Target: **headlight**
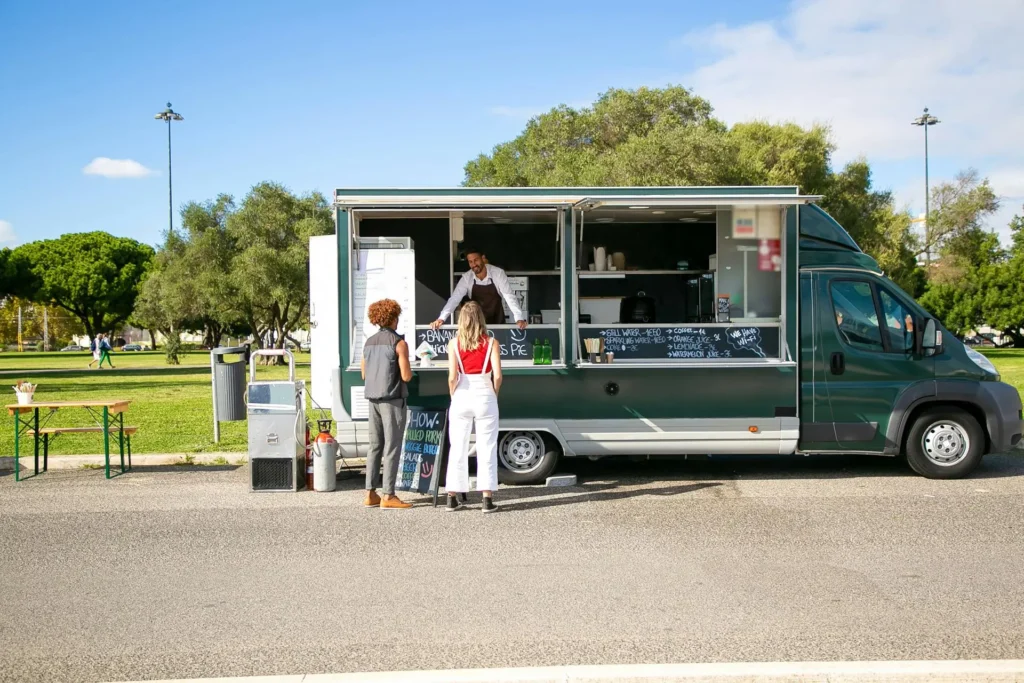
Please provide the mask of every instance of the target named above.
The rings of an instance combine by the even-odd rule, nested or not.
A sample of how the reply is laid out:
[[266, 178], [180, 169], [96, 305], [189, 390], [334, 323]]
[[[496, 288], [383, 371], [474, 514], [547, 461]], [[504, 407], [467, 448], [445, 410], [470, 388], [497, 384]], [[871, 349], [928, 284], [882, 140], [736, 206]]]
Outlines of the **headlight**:
[[982, 354], [972, 348], [965, 346], [968, 358], [984, 371], [998, 378], [999, 374], [997, 370], [990, 360]]

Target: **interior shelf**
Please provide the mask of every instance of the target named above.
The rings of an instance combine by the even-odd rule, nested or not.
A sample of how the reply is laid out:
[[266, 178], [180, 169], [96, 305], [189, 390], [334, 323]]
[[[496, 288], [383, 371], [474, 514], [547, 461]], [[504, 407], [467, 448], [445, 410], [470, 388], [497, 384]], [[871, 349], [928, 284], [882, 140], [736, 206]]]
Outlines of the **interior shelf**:
[[580, 278], [610, 278], [624, 276], [674, 275], [690, 276], [713, 272], [709, 270], [642, 270], [590, 271], [576, 270]]

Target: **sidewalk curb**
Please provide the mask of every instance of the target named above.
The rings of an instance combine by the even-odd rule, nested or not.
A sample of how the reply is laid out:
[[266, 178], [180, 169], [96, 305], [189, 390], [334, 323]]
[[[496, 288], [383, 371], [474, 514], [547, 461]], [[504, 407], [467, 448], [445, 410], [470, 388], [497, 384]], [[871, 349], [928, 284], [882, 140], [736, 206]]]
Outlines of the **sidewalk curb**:
[[[159, 466], [245, 466], [248, 462], [247, 452], [206, 452], [197, 453], [147, 454], [149, 455], [132, 454], [132, 468]], [[104, 458], [103, 454], [93, 455], [51, 455], [48, 460], [48, 470], [69, 470], [100, 467], [104, 467]], [[19, 464], [22, 471], [31, 470], [34, 466], [34, 451], [21, 455]], [[0, 456], [0, 471], [14, 471], [14, 456]], [[365, 466], [365, 458], [346, 458], [344, 463], [348, 468]], [[111, 452], [110, 461], [112, 467], [120, 464], [120, 453]]]
[[308, 674], [166, 680], [161, 683], [325, 683], [595, 683], [599, 681], [681, 683], [837, 683], [864, 683], [882, 681], [893, 683], [937, 681], [990, 683], [1019, 681], [1024, 669], [1024, 660], [971, 660], [949, 661], [815, 662], [766, 662], [689, 664], [568, 666], [392, 672], [370, 672], [339, 674]]

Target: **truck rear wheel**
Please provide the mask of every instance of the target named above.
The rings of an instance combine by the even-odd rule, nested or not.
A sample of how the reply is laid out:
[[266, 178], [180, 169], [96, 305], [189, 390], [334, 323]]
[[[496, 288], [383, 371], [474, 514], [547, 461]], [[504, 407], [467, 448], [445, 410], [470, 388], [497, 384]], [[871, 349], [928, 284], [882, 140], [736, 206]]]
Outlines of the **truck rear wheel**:
[[906, 445], [906, 455], [908, 463], [915, 472], [925, 477], [935, 479], [952, 479], [965, 477], [976, 468], [984, 455], [985, 443], [985, 433], [975, 418], [961, 409], [950, 407], [938, 407], [925, 410], [915, 421], [908, 435]]
[[531, 484], [544, 482], [553, 473], [561, 453], [560, 446], [555, 438], [543, 432], [525, 431], [502, 432], [498, 442], [499, 481], [508, 484]]

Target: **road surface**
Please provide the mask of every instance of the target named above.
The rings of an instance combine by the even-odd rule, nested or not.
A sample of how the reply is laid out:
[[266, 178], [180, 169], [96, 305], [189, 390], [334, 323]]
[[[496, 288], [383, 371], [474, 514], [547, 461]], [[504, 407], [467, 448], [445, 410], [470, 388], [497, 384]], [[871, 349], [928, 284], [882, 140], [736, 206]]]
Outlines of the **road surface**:
[[58, 471], [16, 484], [9, 472], [0, 474], [0, 681], [81, 681], [391, 670], [633, 663], [1024, 658], [1024, 457], [1009, 455], [988, 458], [976, 477], [958, 482], [930, 481], [911, 475], [895, 461], [846, 457], [577, 463], [580, 485], [570, 489], [520, 488], [501, 490], [498, 514], [485, 516], [475, 509], [451, 513], [421, 505], [407, 512], [362, 509], [360, 478], [345, 480], [334, 494], [250, 494], [246, 468], [151, 468], [106, 482], [97, 471]]

